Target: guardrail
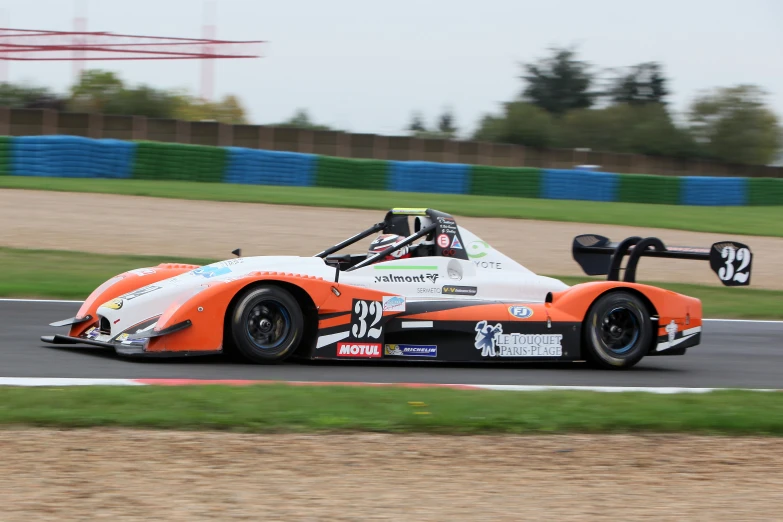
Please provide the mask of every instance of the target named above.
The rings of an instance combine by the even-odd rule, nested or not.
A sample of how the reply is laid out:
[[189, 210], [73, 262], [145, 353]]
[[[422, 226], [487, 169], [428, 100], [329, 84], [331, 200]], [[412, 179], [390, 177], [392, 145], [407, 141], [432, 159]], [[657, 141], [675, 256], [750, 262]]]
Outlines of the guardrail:
[[614, 173], [585, 170], [544, 169], [523, 167], [498, 167], [416, 161], [395, 161], [340, 158], [313, 154], [231, 147], [220, 147], [141, 141], [94, 139], [72, 136], [24, 136], [20, 137], [0, 137], [0, 175], [62, 177], [180, 180], [245, 184], [323, 187], [555, 199], [723, 206], [762, 205], [783, 205], [783, 179], [726, 177], [687, 176], [681, 177]]

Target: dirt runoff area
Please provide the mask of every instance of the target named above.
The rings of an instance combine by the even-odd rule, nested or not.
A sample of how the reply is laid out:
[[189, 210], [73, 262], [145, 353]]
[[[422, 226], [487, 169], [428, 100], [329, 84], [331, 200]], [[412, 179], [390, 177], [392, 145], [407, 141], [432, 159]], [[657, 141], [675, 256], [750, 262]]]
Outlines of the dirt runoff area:
[[[239, 203], [176, 200], [145, 197], [0, 189], [0, 245], [21, 248], [61, 249], [118, 254], [147, 254], [226, 259], [235, 248], [242, 247], [244, 255], [312, 255], [382, 220], [385, 212], [360, 210]], [[733, 239], [749, 244], [754, 253], [752, 288], [783, 289], [783, 274], [778, 263], [783, 257], [783, 238], [700, 233], [649, 228], [493, 218], [469, 218], [457, 216], [457, 222], [536, 273], [559, 276], [584, 275], [571, 256], [571, 242], [575, 235], [594, 232], [617, 241], [632, 235], [660, 237], [667, 245], [688, 246], [708, 246], [717, 241]], [[642, 280], [680, 282], [720, 285], [717, 277], [706, 264], [680, 260], [643, 259], [637, 276]], [[369, 244], [369, 239], [355, 246], [358, 252]]]
[[439, 436], [378, 434], [264, 435], [98, 429], [66, 431], [42, 430], [0, 430], [0, 471], [5, 480], [0, 492], [3, 521], [94, 520], [332, 520], [351, 521], [384, 520], [448, 521], [459, 520], [672, 520], [779, 520], [783, 507], [783, 443], [782, 439], [678, 436]]

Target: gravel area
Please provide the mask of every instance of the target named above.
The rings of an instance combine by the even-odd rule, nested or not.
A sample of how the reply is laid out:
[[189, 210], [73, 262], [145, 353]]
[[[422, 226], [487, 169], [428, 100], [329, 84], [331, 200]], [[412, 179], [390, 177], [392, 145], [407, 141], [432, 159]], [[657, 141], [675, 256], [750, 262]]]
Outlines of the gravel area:
[[[0, 223], [11, 224], [0, 228], [0, 245], [21, 248], [61, 249], [122, 254], [154, 254], [222, 259], [232, 257], [230, 251], [241, 246], [244, 255], [312, 255], [384, 218], [384, 212], [342, 209], [239, 203], [176, 200], [146, 197], [17, 190], [0, 190]], [[457, 216], [458, 222], [503, 252], [537, 273], [565, 276], [584, 274], [572, 258], [570, 249], [573, 236], [584, 233], [596, 233], [618, 240], [633, 235], [661, 237], [665, 244], [683, 246], [708, 246], [717, 241], [733, 238], [748, 244], [754, 252], [752, 288], [783, 289], [783, 274], [778, 263], [783, 257], [783, 238], [713, 234], [619, 226], [491, 218], [469, 218]], [[643, 280], [697, 283], [719, 285], [719, 281], [707, 264], [690, 261], [646, 259], [640, 263], [638, 277]]]
[[279, 434], [275, 435], [99, 429], [69, 430], [0, 430], [0, 472], [4, 479], [0, 494], [3, 521], [118, 520], [161, 520], [184, 521], [215, 520], [335, 520], [346, 521], [391, 520], [442, 521], [465, 520], [672, 520], [778, 520], [783, 509], [783, 439], [679, 436], [568, 435], [540, 436], [441, 436], [373, 434]]

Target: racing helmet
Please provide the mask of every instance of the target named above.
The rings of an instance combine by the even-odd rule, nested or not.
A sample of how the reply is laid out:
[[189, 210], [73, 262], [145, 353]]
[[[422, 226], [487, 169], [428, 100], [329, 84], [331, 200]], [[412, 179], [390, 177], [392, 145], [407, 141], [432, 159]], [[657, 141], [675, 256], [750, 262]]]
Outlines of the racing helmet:
[[[383, 251], [389, 247], [398, 243], [402, 242], [405, 238], [399, 235], [393, 234], [381, 234], [371, 243], [368, 252], [368, 258]], [[408, 245], [406, 245], [392, 252], [382, 259], [378, 259], [375, 261], [386, 261], [411, 257]]]

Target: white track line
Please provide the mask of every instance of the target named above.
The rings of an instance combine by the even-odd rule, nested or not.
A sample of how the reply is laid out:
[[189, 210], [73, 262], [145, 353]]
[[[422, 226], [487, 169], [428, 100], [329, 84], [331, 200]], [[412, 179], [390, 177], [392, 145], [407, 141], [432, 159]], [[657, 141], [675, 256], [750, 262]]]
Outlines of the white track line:
[[535, 391], [564, 390], [587, 391], [610, 393], [625, 392], [638, 392], [660, 394], [699, 393], [707, 393], [717, 391], [735, 390], [748, 391], [771, 392], [783, 391], [779, 389], [726, 388], [694, 388], [672, 387], [630, 387], [592, 386], [561, 386], [507, 385], [477, 385], [478, 388], [505, 391]]
[[26, 387], [49, 386], [55, 387], [68, 386], [90, 386], [97, 385], [120, 386], [131, 386], [144, 385], [132, 379], [119, 379], [109, 378], [105, 379], [95, 378], [47, 378], [25, 377], [2, 377], [0, 380], [0, 386], [19, 386]]
[[[604, 393], [637, 392], [658, 394], [703, 393], [725, 390], [733, 390], [767, 392], [779, 392], [783, 391], [779, 389], [717, 388], [645, 387], [578, 386], [498, 385], [488, 384], [480, 385], [414, 383], [324, 382], [296, 381], [286, 383], [291, 385], [334, 386], [380, 386], [418, 388], [429, 387], [436, 388], [481, 389], [501, 391], [518, 391], [522, 392], [560, 390], [600, 392]], [[51, 387], [108, 385], [113, 386], [198, 385], [201, 380], [197, 379], [101, 379], [78, 378], [0, 377], [0, 386], [35, 387]], [[255, 381], [241, 381], [223, 380], [228, 385], [253, 385]], [[206, 380], [210, 384], [220, 384], [222, 380]], [[257, 381], [257, 384], [270, 384], [270, 381]], [[286, 384], [284, 380], [275, 383]]]

